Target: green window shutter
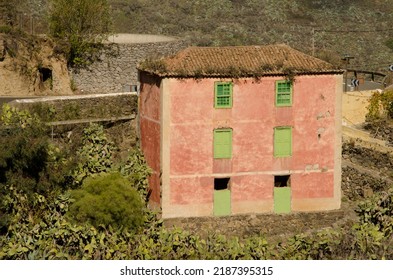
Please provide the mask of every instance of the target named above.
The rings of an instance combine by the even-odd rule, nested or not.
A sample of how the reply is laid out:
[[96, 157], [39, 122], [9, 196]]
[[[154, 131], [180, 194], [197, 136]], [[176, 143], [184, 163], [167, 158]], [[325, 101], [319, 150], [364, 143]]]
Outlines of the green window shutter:
[[276, 81], [276, 106], [291, 106], [292, 104], [292, 83], [288, 81]]
[[232, 98], [233, 86], [232, 82], [215, 82], [215, 108], [232, 108]]
[[218, 129], [214, 130], [214, 158], [231, 158], [232, 156], [232, 129]]
[[277, 157], [282, 157], [291, 156], [292, 154], [292, 128], [290, 127], [276, 127], [274, 130], [274, 156]]

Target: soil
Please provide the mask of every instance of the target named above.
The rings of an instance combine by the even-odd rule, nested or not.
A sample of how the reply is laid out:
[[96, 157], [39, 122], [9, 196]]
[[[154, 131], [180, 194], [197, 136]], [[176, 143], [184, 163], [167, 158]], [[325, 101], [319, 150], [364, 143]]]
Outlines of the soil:
[[[377, 192], [387, 188], [393, 184], [393, 127], [392, 122], [384, 121], [376, 123], [365, 123], [368, 103], [365, 99], [366, 96], [371, 96], [372, 91], [368, 92], [354, 92], [350, 94], [345, 93], [343, 97], [343, 135], [342, 158], [342, 187], [344, 198], [353, 201], [366, 198]], [[351, 124], [346, 120], [352, 120]]]
[[[376, 150], [367, 148], [357, 145], [353, 142], [343, 142], [343, 149], [342, 153], [343, 159], [348, 160], [352, 163], [359, 165], [376, 174], [384, 174], [388, 178], [393, 179], [393, 156], [388, 153], [383, 153]], [[383, 177], [383, 175], [380, 176]]]
[[367, 113], [367, 107], [369, 103], [368, 101], [374, 91], [355, 91], [353, 92], [345, 92], [342, 97], [342, 109], [343, 125], [356, 126], [360, 125], [365, 122], [365, 117]]
[[0, 90], [0, 96], [32, 96], [55, 95], [72, 95], [71, 82], [68, 72], [65, 58], [61, 55], [57, 54], [52, 42], [48, 38], [42, 37], [33, 37], [29, 35], [14, 34], [12, 35], [0, 33], [0, 79], [1, 83]]
[[367, 123], [363, 126], [365, 130], [369, 131], [372, 136], [378, 139], [380, 139], [386, 141], [388, 146], [389, 146], [393, 147], [393, 122], [391, 119], [390, 121], [384, 120], [385, 121], [381, 121], [372, 123]]

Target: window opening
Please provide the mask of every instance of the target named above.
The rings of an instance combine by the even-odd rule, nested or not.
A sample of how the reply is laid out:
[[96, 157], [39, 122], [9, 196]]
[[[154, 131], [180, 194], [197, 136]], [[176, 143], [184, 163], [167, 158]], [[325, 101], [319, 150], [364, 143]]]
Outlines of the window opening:
[[232, 91], [233, 87], [232, 82], [216, 82], [215, 85], [215, 108], [231, 108], [232, 106]]
[[276, 84], [276, 106], [291, 106], [292, 104], [292, 83], [289, 81], [277, 81]]
[[217, 191], [221, 190], [225, 190], [230, 188], [230, 179], [229, 177], [227, 178], [214, 178], [214, 190], [218, 190]]
[[132, 92], [137, 92], [138, 90], [138, 89], [137, 85], [130, 85], [131, 91]]
[[274, 187], [290, 187], [290, 175], [276, 175], [278, 176], [274, 176]]

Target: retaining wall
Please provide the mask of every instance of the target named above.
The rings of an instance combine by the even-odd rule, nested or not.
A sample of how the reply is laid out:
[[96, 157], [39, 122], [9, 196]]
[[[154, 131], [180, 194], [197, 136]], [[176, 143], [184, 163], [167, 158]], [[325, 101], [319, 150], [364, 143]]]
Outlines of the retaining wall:
[[172, 54], [184, 48], [189, 44], [183, 40], [171, 37], [149, 35], [129, 34], [120, 34], [124, 36], [116, 37], [113, 42], [106, 44], [105, 50], [102, 51], [99, 57], [99, 61], [94, 62], [93, 64], [84, 69], [72, 69], [71, 73], [74, 85], [80, 92], [87, 93], [96, 93], [125, 92], [134, 91], [132, 86], [138, 84], [138, 76], [136, 67], [140, 62], [149, 57], [154, 57]]
[[58, 139], [63, 138], [68, 142], [77, 140], [83, 129], [93, 122], [104, 125], [105, 130], [108, 135], [115, 143], [119, 149], [120, 156], [128, 156], [128, 151], [138, 143], [139, 139], [138, 132], [137, 112], [138, 97], [136, 93], [111, 93], [107, 94], [84, 95], [72, 96], [49, 97], [30, 99], [14, 100], [11, 104], [20, 108], [27, 109], [39, 115], [41, 119], [51, 126], [52, 132], [52, 136]]
[[196, 234], [200, 234], [203, 236], [214, 233], [222, 234], [226, 236], [236, 236], [241, 238], [258, 234], [268, 237], [270, 239], [289, 234], [293, 235], [303, 233], [312, 230], [316, 230], [333, 226], [334, 224], [344, 223], [348, 215], [344, 210], [333, 210], [333, 211], [302, 213], [296, 213], [277, 215], [279, 214], [259, 214], [239, 215], [223, 217], [174, 218], [165, 220], [164, 223], [166, 227], [179, 227]]
[[136, 116], [138, 109], [138, 96], [134, 93], [112, 93], [108, 94], [83, 95], [71, 96], [48, 97], [29, 99], [21, 99], [12, 101], [10, 104], [31, 110], [39, 115], [41, 119], [47, 122], [74, 120], [95, 119], [118, 118], [126, 116]]

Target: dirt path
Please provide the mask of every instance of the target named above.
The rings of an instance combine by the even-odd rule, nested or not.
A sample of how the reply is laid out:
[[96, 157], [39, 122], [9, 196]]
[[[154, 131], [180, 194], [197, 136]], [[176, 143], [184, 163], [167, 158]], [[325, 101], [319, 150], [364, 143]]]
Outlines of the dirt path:
[[348, 126], [357, 126], [365, 122], [365, 117], [367, 113], [367, 108], [369, 99], [372, 95], [374, 91], [361, 91], [347, 92], [343, 93], [342, 100], [342, 109], [343, 125]]
[[343, 93], [342, 102], [342, 128], [343, 140], [353, 142], [363, 147], [376, 150], [380, 152], [385, 153], [393, 154], [393, 147], [389, 146], [387, 142], [376, 138], [372, 135], [368, 131], [361, 129], [366, 119], [367, 109], [369, 99], [374, 91], [356, 91], [354, 92], [349, 92]]
[[378, 180], [383, 180], [387, 182], [389, 184], [393, 184], [393, 180], [388, 177], [384, 172], [380, 172], [373, 170], [368, 169], [370, 168], [366, 168], [359, 164], [354, 163], [349, 160], [343, 159], [342, 162], [342, 166], [343, 168], [348, 167], [355, 169], [360, 173], [365, 174]]
[[378, 133], [378, 129], [385, 133], [386, 128], [377, 126], [377, 129], [371, 133], [363, 128], [366, 114], [367, 114], [368, 98], [372, 92], [368, 93], [360, 92], [352, 92], [350, 93], [344, 93], [343, 100], [343, 109], [342, 134], [343, 138], [342, 163], [342, 188], [345, 199], [355, 202], [382, 190], [393, 184], [393, 148], [387, 140], [376, 139], [375, 137]]
[[387, 142], [379, 139], [374, 138], [369, 132], [354, 127], [348, 126], [343, 125], [342, 129], [343, 139], [344, 141], [353, 142], [357, 145], [367, 148], [376, 150], [380, 152], [385, 153], [393, 154], [393, 147], [389, 146]]

